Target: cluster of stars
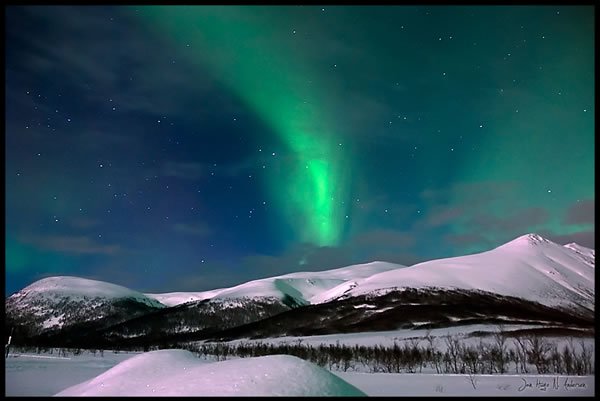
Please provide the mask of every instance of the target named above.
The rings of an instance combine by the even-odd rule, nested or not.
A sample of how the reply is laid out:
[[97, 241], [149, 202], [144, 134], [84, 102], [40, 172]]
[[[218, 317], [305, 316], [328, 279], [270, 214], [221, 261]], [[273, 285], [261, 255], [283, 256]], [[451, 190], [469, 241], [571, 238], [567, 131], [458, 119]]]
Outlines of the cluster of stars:
[[[128, 63], [123, 61], [122, 79], [130, 81], [121, 88], [103, 88], [102, 81], [84, 77], [86, 85], [67, 84], [44, 85], [24, 75], [9, 83], [26, 103], [13, 119], [23, 137], [41, 138], [17, 149], [21, 160], [11, 161], [8, 178], [22, 185], [32, 179], [30, 187], [36, 187], [37, 172], [60, 165], [73, 175], [57, 169], [53, 178], [66, 184], [63, 192], [49, 184], [40, 220], [57, 231], [66, 229], [75, 214], [102, 220], [103, 242], [122, 230], [135, 232], [132, 222], [143, 222], [137, 233], [153, 225], [159, 232], [180, 222], [208, 221], [220, 230], [234, 218], [238, 221], [222, 231], [262, 227], [281, 211], [280, 199], [263, 188], [277, 168], [285, 170], [288, 161], [299, 159], [300, 176], [311, 179], [311, 169], [315, 164], [289, 144], [298, 138], [291, 126], [272, 124], [269, 139], [264, 132], [252, 132], [252, 120], [270, 125], [268, 117], [280, 113], [278, 101], [268, 104], [265, 111], [252, 102], [256, 99], [239, 89], [245, 82], [237, 78], [223, 86], [222, 97], [242, 104], [231, 109], [205, 107], [216, 114], [203, 120], [195, 117], [192, 102], [149, 110], [146, 101], [139, 105], [129, 101], [150, 88], [133, 89], [141, 76], [125, 70]], [[449, 24], [447, 29], [407, 37], [420, 28], [416, 20], [408, 26], [406, 16], [398, 19], [392, 29], [401, 48], [414, 44], [435, 50], [440, 62], [414, 66], [408, 58], [376, 77], [384, 86], [371, 89], [372, 76], [364, 80], [365, 71], [376, 73], [377, 63], [396, 63], [397, 56], [361, 67], [354, 66], [342, 47], [322, 53], [320, 47], [307, 47], [307, 32], [333, 40], [335, 10], [319, 7], [310, 9], [315, 21], [328, 22], [317, 29], [296, 18], [283, 23], [278, 39], [294, 45], [294, 51], [266, 54], [269, 63], [253, 63], [252, 67], [290, 65], [290, 70], [280, 72], [293, 78], [274, 82], [284, 83], [280, 100], [299, 92], [295, 105], [307, 104], [318, 110], [326, 128], [334, 127], [326, 144], [328, 164], [342, 160], [344, 172], [351, 171], [352, 181], [375, 191], [379, 179], [402, 189], [407, 177], [414, 176], [415, 185], [395, 194], [400, 202], [429, 181], [413, 172], [427, 161], [464, 162], [465, 171], [478, 152], [485, 156], [491, 136], [507, 128], [497, 117], [496, 110], [509, 113], [516, 125], [534, 118], [532, 108], [519, 94], [538, 91], [555, 102], [568, 103], [578, 95], [566, 79], [538, 88], [534, 82], [546, 81], [556, 66], [542, 56], [548, 47], [561, 39], [552, 26], [538, 27], [511, 22], [512, 28], [497, 47], [489, 46], [493, 38], [467, 34], [470, 29]], [[350, 189], [341, 196], [324, 188], [343, 186], [341, 177], [323, 174], [322, 198], [349, 226], [372, 210], [388, 224], [397, 211], [395, 203], [374, 201], [368, 191]], [[165, 74], [166, 85], [172, 83], [167, 75], [194, 57], [194, 68], [214, 61], [190, 46], [197, 43], [191, 35], [172, 35], [178, 38], [189, 38], [154, 58]], [[399, 166], [391, 174], [385, 156], [361, 146], [363, 139], [385, 151], [396, 152]], [[352, 120], [335, 112], [358, 97], [377, 105], [372, 108], [356, 106]], [[588, 123], [592, 115], [590, 99], [568, 108]], [[558, 198], [561, 192], [545, 183], [534, 190], [545, 199]], [[244, 29], [222, 33], [233, 42], [245, 43]], [[96, 128], [108, 138], [86, 137], [85, 147], [77, 140]], [[455, 108], [453, 101], [467, 103], [462, 116], [445, 111]], [[238, 75], [271, 78], [257, 68]], [[367, 55], [376, 55], [384, 40], [363, 52]], [[165, 174], [166, 167], [181, 162], [184, 168]], [[296, 183], [280, 180], [281, 193]], [[446, 185], [444, 171], [436, 171], [442, 178], [433, 185]], [[320, 121], [302, 121], [297, 125], [316, 126]], [[460, 49], [461, 59], [444, 55]], [[418, 13], [418, 18], [433, 19], [428, 11]], [[418, 88], [436, 88], [421, 97]], [[468, 91], [477, 91], [479, 99], [468, 99]], [[423, 218], [427, 209], [422, 205], [415, 213]], [[301, 66], [294, 66], [292, 56], [304, 61]], [[356, 126], [344, 127], [345, 121], [359, 121]], [[165, 38], [172, 32], [153, 29]], [[210, 67], [206, 67], [205, 80], [210, 81]], [[215, 38], [223, 28], [214, 26]], [[313, 53], [321, 57], [318, 63], [311, 58]], [[275, 98], [281, 93], [268, 89]], [[209, 259], [202, 253], [201, 263]], [[212, 238], [201, 243], [207, 247]], [[239, 110], [251, 110], [255, 116]], [[315, 143], [322, 139], [319, 131]]]

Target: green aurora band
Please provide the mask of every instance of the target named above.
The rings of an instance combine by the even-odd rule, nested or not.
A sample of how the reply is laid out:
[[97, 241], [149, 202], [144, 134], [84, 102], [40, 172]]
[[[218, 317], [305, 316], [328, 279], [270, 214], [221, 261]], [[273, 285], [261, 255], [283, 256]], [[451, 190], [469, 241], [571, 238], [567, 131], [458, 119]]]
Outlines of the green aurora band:
[[[348, 150], [339, 145], [333, 124], [326, 113], [326, 89], [307, 57], [303, 57], [300, 46], [290, 46], [289, 28], [278, 26], [279, 22], [272, 13], [277, 7], [166, 6], [136, 7], [145, 22], [178, 45], [194, 64], [210, 70], [214, 77], [240, 98], [281, 140], [292, 156], [285, 159], [282, 168], [271, 170], [268, 186], [296, 235], [303, 241], [325, 246], [337, 245], [343, 236], [346, 210], [342, 201], [347, 198], [350, 163], [344, 155]], [[282, 39], [282, 31], [287, 34], [288, 40]], [[185, 45], [193, 42], [192, 50]]]

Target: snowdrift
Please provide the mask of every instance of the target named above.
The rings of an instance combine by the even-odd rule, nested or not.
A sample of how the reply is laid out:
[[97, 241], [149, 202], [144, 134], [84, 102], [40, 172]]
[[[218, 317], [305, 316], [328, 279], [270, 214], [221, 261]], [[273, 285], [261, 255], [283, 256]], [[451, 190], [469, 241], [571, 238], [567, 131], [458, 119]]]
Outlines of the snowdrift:
[[138, 355], [120, 363], [97, 377], [61, 391], [55, 396], [365, 396], [363, 392], [337, 376], [314, 364], [289, 355], [275, 355], [210, 363], [199, 359], [190, 352], [183, 350], [159, 350]]

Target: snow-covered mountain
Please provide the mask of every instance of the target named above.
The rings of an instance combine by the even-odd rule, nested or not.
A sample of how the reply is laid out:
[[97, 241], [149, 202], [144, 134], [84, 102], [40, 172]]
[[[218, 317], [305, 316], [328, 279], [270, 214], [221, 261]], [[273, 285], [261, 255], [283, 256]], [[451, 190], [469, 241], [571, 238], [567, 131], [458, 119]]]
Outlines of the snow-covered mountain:
[[325, 271], [301, 272], [290, 273], [284, 275], [255, 280], [232, 287], [200, 292], [177, 292], [158, 294], [147, 293], [146, 296], [153, 298], [166, 305], [173, 306], [188, 302], [202, 300], [221, 301], [228, 304], [236, 299], [263, 298], [279, 299], [289, 304], [303, 305], [313, 303], [319, 303], [323, 293], [344, 283], [361, 279], [386, 271], [404, 268], [405, 266], [397, 264], [376, 261], [370, 263], [354, 265]]
[[57, 276], [45, 278], [35, 282], [7, 298], [6, 303], [7, 318], [13, 320], [15, 325], [22, 327], [27, 326], [30, 332], [38, 332], [48, 329], [59, 329], [64, 326], [99, 320], [110, 316], [112, 321], [119, 320], [118, 316], [123, 320], [158, 309], [165, 308], [160, 302], [141, 293], [122, 286], [100, 281], [68, 276]]
[[[594, 282], [595, 251], [576, 244], [559, 245], [535, 234], [527, 234], [489, 251], [465, 256], [433, 260], [409, 266], [383, 262], [374, 262], [315, 272], [298, 272], [255, 280], [232, 287], [200, 292], [180, 292], [160, 294], [143, 294], [117, 285], [74, 277], [50, 277], [34, 283], [8, 298], [6, 304], [8, 326], [27, 327], [32, 335], [52, 328], [61, 338], [88, 337], [91, 329], [99, 341], [143, 341], [149, 335], [157, 341], [168, 336], [179, 339], [205, 337], [226, 329], [236, 335], [244, 335], [244, 329], [237, 331], [236, 327], [249, 325], [254, 336], [288, 332], [294, 327], [303, 332], [314, 331], [320, 333], [416, 327], [419, 321], [440, 325], [472, 321], [525, 321], [569, 323], [586, 326], [593, 323], [595, 287]], [[75, 327], [68, 332], [56, 330], [63, 326]]]
[[582, 307], [594, 310], [594, 251], [576, 244], [559, 245], [536, 234], [528, 234], [519, 237], [490, 251], [464, 256], [428, 261], [400, 269], [390, 270], [361, 279], [345, 283], [322, 294], [321, 300], [355, 296], [370, 293], [380, 294], [393, 289], [406, 288], [445, 288], [479, 290], [530, 300], [549, 306]]
[[587, 264], [593, 266], [595, 265], [595, 250], [590, 248], [584, 247], [575, 243], [570, 243], [563, 246], [573, 251]]
[[287, 296], [299, 304], [317, 304], [343, 297], [348, 297], [371, 293], [381, 294], [393, 289], [404, 288], [433, 288], [478, 290], [526, 299], [550, 306], [582, 307], [594, 310], [594, 272], [595, 254], [594, 250], [573, 243], [562, 246], [535, 234], [526, 234], [492, 250], [471, 255], [427, 261], [409, 267], [385, 262], [374, 262], [318, 272], [300, 272], [251, 281], [234, 287], [194, 293], [145, 294], [167, 305], [174, 305], [195, 300], [220, 300], [240, 298], [270, 297], [281, 299]]

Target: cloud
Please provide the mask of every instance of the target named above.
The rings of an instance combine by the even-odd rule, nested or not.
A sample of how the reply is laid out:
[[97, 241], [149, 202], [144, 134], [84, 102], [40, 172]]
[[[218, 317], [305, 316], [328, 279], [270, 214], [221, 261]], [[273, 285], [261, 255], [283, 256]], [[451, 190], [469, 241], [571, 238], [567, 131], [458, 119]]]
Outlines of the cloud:
[[546, 209], [535, 207], [518, 211], [511, 215], [504, 218], [488, 214], [479, 214], [470, 219], [465, 227], [467, 231], [463, 233], [452, 233], [444, 236], [444, 240], [450, 244], [468, 252], [478, 252], [491, 249], [529, 232], [535, 232], [544, 237], [559, 244], [564, 244], [575, 242], [586, 247], [594, 248], [594, 231], [582, 231], [569, 234], [558, 234], [550, 230], [542, 228], [549, 222], [550, 216]]
[[196, 180], [203, 177], [207, 175], [207, 165], [202, 163], [194, 162], [184, 162], [168, 161], [163, 164], [161, 171], [161, 174], [164, 176], [174, 177], [184, 179], [192, 180]]
[[236, 177], [240, 175], [246, 175], [250, 171], [259, 167], [257, 166], [264, 164], [264, 158], [262, 163], [260, 158], [256, 157], [249, 156], [241, 159], [237, 161], [220, 165], [218, 172], [218, 174], [223, 175], [227, 177]]
[[[83, 272], [77, 270], [76, 276], [108, 282], [126, 287], [136, 291], [144, 292], [140, 286], [152, 275], [150, 271], [145, 271], [139, 267], [139, 262], [134, 259], [122, 257], [100, 261], [102, 262], [89, 266], [89, 271]], [[166, 277], [162, 276], [157, 279], [160, 281], [164, 281]]]
[[489, 181], [463, 182], [456, 182], [447, 187], [437, 188], [426, 188], [420, 192], [419, 196], [422, 200], [433, 204], [442, 205], [450, 203], [460, 199], [465, 208], [479, 207], [487, 204], [493, 201], [507, 199], [514, 191], [517, 187], [516, 181]]
[[595, 199], [589, 199], [574, 203], [567, 211], [564, 220], [565, 224], [594, 224], [595, 220]]
[[346, 243], [335, 247], [321, 247], [306, 243], [293, 245], [279, 256], [263, 255], [252, 255], [245, 257], [242, 263], [245, 270], [255, 273], [255, 277], [265, 277], [299, 271], [317, 271], [334, 269], [351, 265], [370, 262], [379, 260], [407, 265], [413, 264], [424, 259], [411, 252], [416, 240], [410, 234], [403, 232], [385, 229], [375, 229], [354, 237]]
[[181, 179], [196, 180], [207, 176], [212, 172], [222, 177], [236, 177], [240, 175], [246, 175], [251, 171], [263, 163], [259, 163], [259, 159], [255, 157], [246, 157], [237, 161], [229, 162], [223, 162], [215, 166], [210, 163], [168, 161], [164, 162], [160, 169], [159, 174], [165, 176], [181, 178]]
[[539, 234], [544, 237], [558, 244], [564, 245], [570, 243], [574, 242], [585, 247], [593, 249], [595, 248], [595, 230], [589, 231], [582, 231], [569, 234], [556, 234], [550, 231], [540, 231]]
[[[411, 265], [425, 260], [411, 252], [409, 248], [414, 241], [408, 238], [405, 233], [396, 233], [385, 230], [376, 230], [372, 233], [364, 235], [347, 244], [336, 247], [321, 247], [308, 243], [295, 244], [279, 255], [254, 254], [243, 257], [239, 262], [226, 264], [217, 262], [209, 262], [198, 264], [197, 268], [187, 268], [167, 282], [144, 292], [198, 291], [202, 291], [233, 286], [258, 279], [282, 275], [294, 272], [313, 272], [334, 269], [367, 262], [378, 261], [384, 261], [406, 265]], [[381, 241], [381, 246], [377, 246], [377, 241]]]
[[[82, 96], [109, 107], [108, 98], [114, 99], [110, 106], [116, 106], [119, 111], [140, 111], [162, 116], [189, 113], [189, 109], [180, 106], [198, 98], [199, 91], [205, 94], [214, 90], [214, 80], [201, 72], [201, 66], [181, 62], [182, 53], [176, 52], [167, 56], [160, 49], [165, 38], [157, 35], [126, 7], [84, 7], [66, 6], [44, 7], [17, 7], [10, 12], [16, 13], [14, 20], [24, 24], [34, 24], [42, 29], [43, 35], [28, 34], [19, 26], [8, 23], [7, 30], [9, 36], [18, 38], [14, 43], [20, 43], [15, 55], [7, 62], [22, 64], [25, 69], [41, 76], [47, 75], [54, 76], [57, 81], [66, 80], [81, 90]], [[194, 114], [207, 113], [204, 107], [195, 107]], [[195, 76], [194, 84], [190, 85], [190, 76]]]
[[534, 231], [539, 230], [550, 223], [551, 215], [546, 207], [534, 206], [525, 206], [522, 201], [516, 195], [517, 183], [513, 181], [481, 181], [477, 182], [458, 182], [446, 187], [436, 188], [426, 188], [418, 195], [428, 205], [422, 220], [414, 223], [413, 230], [422, 230], [426, 232], [433, 229], [446, 230], [443, 238], [455, 249], [462, 247], [471, 251], [487, 249], [501, 244], [523, 234]]
[[487, 238], [481, 234], [473, 233], [467, 233], [465, 234], [449, 234], [443, 237], [450, 244], [462, 247], [467, 247], [477, 245], [488, 242]]
[[296, 244], [292, 246], [282, 254], [277, 256], [257, 254], [247, 256], [242, 259], [241, 264], [245, 273], [238, 276], [241, 280], [244, 276], [250, 278], [247, 273], [251, 273], [252, 279], [267, 277], [301, 271], [316, 271], [327, 270], [359, 263], [351, 252], [342, 247], [320, 247], [310, 244]]
[[532, 207], [530, 208], [522, 209], [505, 216], [500, 216], [489, 213], [478, 213], [466, 219], [465, 225], [473, 229], [501, 233], [513, 233], [518, 236], [526, 231], [535, 226], [542, 225], [547, 222], [550, 216], [546, 209], [539, 207]]
[[412, 247], [416, 242], [412, 234], [395, 230], [385, 229], [375, 229], [355, 236], [351, 241], [351, 246], [354, 247], [379, 248], [408, 249]]
[[464, 215], [465, 211], [463, 207], [457, 206], [458, 207], [442, 208], [434, 208], [434, 210], [429, 212], [425, 217], [423, 224], [429, 227], [435, 227], [443, 225], [454, 222], [455, 220]]
[[137, 135], [125, 135], [120, 132], [116, 132], [114, 128], [103, 128], [98, 125], [105, 123], [101, 121], [93, 121], [94, 126], [87, 126], [88, 122], [81, 123], [73, 120], [73, 124], [82, 128], [73, 136], [73, 140], [77, 140], [77, 148], [94, 151], [109, 148], [113, 150], [117, 147], [120, 148], [135, 149], [142, 146], [142, 138]]
[[101, 244], [93, 240], [86, 236], [64, 236], [57, 235], [53, 236], [35, 236], [23, 238], [23, 242], [28, 243], [38, 248], [59, 253], [86, 254], [99, 254], [112, 255], [121, 251], [121, 247], [118, 245], [107, 245]]
[[[230, 287], [265, 276], [244, 270], [234, 269], [231, 264], [216, 261], [212, 262], [208, 261], [204, 263], [200, 263], [182, 268], [180, 272], [163, 277], [157, 284], [141, 290], [142, 292], [151, 293], [191, 291], [204, 291]], [[284, 274], [282, 273], [276, 273], [271, 275]]]
[[207, 224], [199, 223], [192, 223], [194, 224], [186, 223], [177, 223], [172, 226], [174, 231], [185, 234], [189, 234], [202, 237], [208, 237], [212, 232], [211, 228]]
[[98, 226], [101, 222], [99, 220], [86, 217], [75, 217], [69, 221], [69, 223], [72, 227], [81, 229], [85, 229]]
[[477, 182], [457, 182], [446, 187], [424, 189], [418, 196], [428, 205], [421, 221], [416, 221], [411, 229], [420, 239], [428, 235], [433, 238], [441, 238], [440, 249], [445, 249], [449, 257], [488, 250], [529, 232], [538, 232], [550, 224], [552, 217], [547, 208], [538, 206], [528, 206], [515, 194], [519, 187], [515, 181], [481, 181]]

